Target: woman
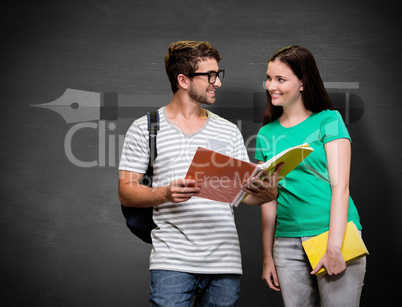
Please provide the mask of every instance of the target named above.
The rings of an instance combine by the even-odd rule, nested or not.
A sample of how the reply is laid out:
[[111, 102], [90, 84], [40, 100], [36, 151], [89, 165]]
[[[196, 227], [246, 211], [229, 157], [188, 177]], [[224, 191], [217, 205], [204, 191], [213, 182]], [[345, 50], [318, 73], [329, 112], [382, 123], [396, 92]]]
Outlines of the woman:
[[[314, 150], [306, 159], [280, 182], [278, 200], [262, 205], [263, 257], [263, 279], [272, 290], [281, 291], [285, 306], [358, 306], [364, 279], [366, 264], [365, 257], [346, 266], [341, 250], [347, 222], [353, 221], [359, 230], [362, 228], [357, 210], [349, 194], [349, 178], [351, 158], [351, 139], [339, 112], [332, 110], [332, 104], [325, 89], [313, 56], [308, 49], [297, 46], [292, 46], [280, 50], [271, 57], [268, 63], [266, 88], [269, 94], [267, 106], [264, 115], [264, 126], [260, 129], [257, 140], [256, 159], [262, 163], [287, 148], [305, 143], [309, 144]], [[330, 230], [326, 253], [313, 271], [302, 248], [302, 241]], [[318, 277], [314, 276], [323, 266], [329, 274]]]

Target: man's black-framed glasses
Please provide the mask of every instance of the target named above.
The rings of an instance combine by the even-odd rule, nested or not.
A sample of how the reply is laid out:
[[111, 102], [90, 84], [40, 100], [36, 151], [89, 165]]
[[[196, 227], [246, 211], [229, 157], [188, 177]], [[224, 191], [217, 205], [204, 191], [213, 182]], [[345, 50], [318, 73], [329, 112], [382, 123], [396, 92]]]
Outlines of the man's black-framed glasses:
[[214, 84], [215, 83], [217, 78], [219, 78], [221, 82], [223, 81], [225, 73], [225, 70], [221, 70], [221, 69], [216, 72], [217, 71], [204, 72], [206, 73], [200, 72], [190, 73], [186, 76], [191, 77], [203, 75], [207, 75], [208, 77], [208, 81], [210, 84]]

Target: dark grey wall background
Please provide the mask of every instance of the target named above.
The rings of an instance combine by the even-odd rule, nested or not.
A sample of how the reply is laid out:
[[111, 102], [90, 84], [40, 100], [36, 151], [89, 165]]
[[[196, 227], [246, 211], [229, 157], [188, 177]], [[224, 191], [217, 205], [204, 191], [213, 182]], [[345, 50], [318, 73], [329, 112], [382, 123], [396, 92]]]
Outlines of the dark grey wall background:
[[[0, 84], [0, 181], [1, 302], [3, 306], [144, 306], [148, 305], [149, 277], [147, 266], [150, 247], [136, 239], [126, 229], [120, 211], [117, 195], [118, 140], [123, 136], [133, 119], [121, 117], [115, 120], [74, 123], [66, 123], [57, 111], [30, 106], [55, 101], [68, 88], [99, 93], [112, 92], [131, 97], [141, 94], [170, 94], [170, 88], [164, 71], [163, 60], [169, 43], [179, 40], [208, 40], [217, 47], [224, 59], [219, 65], [227, 71], [221, 95], [251, 95], [263, 92], [262, 83], [265, 77], [267, 59], [276, 49], [293, 44], [305, 46], [315, 54], [324, 82], [359, 82], [359, 88], [351, 91], [364, 102], [364, 113], [360, 120], [348, 125], [354, 143], [351, 182], [351, 193], [358, 207], [364, 227], [363, 235], [371, 254], [368, 258], [368, 271], [362, 297], [362, 306], [389, 305], [398, 295], [396, 285], [391, 279], [399, 275], [401, 199], [398, 188], [401, 182], [400, 138], [401, 118], [401, 67], [400, 16], [395, 1], [277, 1], [251, 0], [243, 2], [223, 1], [125, 1], [121, 0], [19, 1], [3, 1], [1, 13]], [[280, 295], [269, 290], [261, 280], [262, 261], [259, 208], [242, 206], [235, 211], [242, 249], [244, 270], [239, 306], [282, 306]], [[250, 121], [246, 115], [237, 121], [246, 139], [255, 134], [262, 124]], [[79, 167], [73, 163], [66, 152], [65, 141], [75, 128], [70, 147], [74, 156], [81, 161], [95, 161], [98, 165], [91, 167]], [[245, 99], [244, 103], [253, 104], [252, 99]], [[133, 101], [134, 106], [143, 102]]]

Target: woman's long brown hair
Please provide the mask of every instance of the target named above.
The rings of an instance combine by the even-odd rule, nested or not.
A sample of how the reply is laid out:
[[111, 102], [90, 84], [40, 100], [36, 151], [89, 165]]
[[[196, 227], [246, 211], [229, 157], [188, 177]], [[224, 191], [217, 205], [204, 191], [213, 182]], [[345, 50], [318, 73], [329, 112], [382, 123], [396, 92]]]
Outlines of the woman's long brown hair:
[[[329, 109], [333, 109], [331, 101], [325, 88], [314, 58], [311, 52], [306, 48], [298, 46], [289, 46], [278, 51], [269, 59], [268, 64], [273, 61], [277, 60], [285, 63], [302, 82], [303, 83], [302, 100], [306, 109], [314, 113]], [[271, 101], [271, 97], [267, 90], [267, 103], [263, 118], [263, 125], [274, 121], [282, 115], [284, 109], [280, 106], [274, 106]]]

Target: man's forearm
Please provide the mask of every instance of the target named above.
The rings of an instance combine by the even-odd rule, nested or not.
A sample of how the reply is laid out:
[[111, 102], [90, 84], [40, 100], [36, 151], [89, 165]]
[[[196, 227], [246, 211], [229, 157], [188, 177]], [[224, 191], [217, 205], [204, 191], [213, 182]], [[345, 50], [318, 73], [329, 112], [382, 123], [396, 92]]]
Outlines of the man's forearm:
[[151, 207], [159, 205], [168, 201], [166, 191], [168, 187], [163, 187], [153, 188], [138, 184], [135, 187], [125, 183], [119, 183], [119, 197], [120, 201], [124, 206], [131, 207]]

